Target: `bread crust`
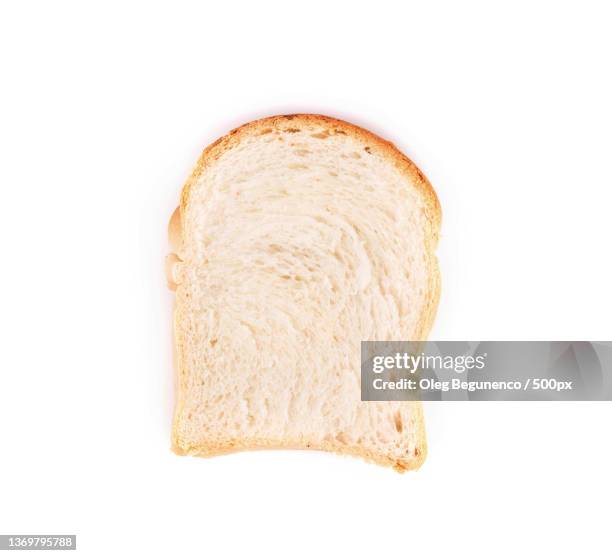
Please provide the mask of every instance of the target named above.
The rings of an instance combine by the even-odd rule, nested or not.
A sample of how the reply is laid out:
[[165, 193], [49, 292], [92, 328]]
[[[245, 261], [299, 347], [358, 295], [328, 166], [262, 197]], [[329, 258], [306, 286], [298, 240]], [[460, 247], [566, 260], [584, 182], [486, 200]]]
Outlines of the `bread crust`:
[[[365, 129], [342, 120], [319, 114], [291, 114], [272, 116], [249, 122], [233, 130], [204, 149], [192, 173], [183, 187], [179, 208], [173, 215], [170, 228], [171, 243], [179, 258], [184, 239], [184, 229], [181, 216], [189, 205], [191, 188], [211, 164], [247, 137], [265, 134], [273, 131], [288, 132], [324, 129], [329, 136], [339, 134], [348, 135], [361, 144], [366, 152], [381, 156], [407, 176], [420, 192], [424, 203], [426, 220], [429, 226], [425, 233], [428, 255], [428, 296], [416, 337], [410, 340], [425, 340], [434, 322], [440, 295], [440, 274], [435, 252], [438, 243], [441, 223], [441, 207], [435, 191], [426, 177], [415, 164], [392, 143]], [[175, 364], [177, 373], [177, 400], [172, 435], [172, 449], [176, 454], [208, 457], [246, 450], [277, 449], [314, 449], [356, 456], [378, 464], [391, 467], [400, 472], [418, 469], [427, 457], [427, 446], [422, 404], [415, 401], [417, 450], [407, 458], [395, 458], [357, 446], [349, 446], [336, 442], [309, 443], [299, 439], [260, 439], [241, 442], [236, 440], [195, 446], [182, 445], [177, 421], [183, 406], [182, 378], [185, 368], [185, 356], [184, 341], [179, 332], [175, 311], [174, 329]], [[367, 403], [385, 403], [381, 402], [362, 402]]]

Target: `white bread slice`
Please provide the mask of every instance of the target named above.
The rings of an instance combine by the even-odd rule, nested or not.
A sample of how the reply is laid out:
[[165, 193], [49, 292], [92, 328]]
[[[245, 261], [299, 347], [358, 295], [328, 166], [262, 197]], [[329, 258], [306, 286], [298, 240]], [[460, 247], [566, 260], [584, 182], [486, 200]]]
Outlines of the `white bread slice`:
[[365, 340], [425, 340], [435, 315], [439, 294], [439, 276], [435, 254], [441, 216], [438, 200], [426, 177], [394, 145], [357, 126], [321, 115], [293, 115], [272, 117], [246, 124], [207, 147], [183, 190], [180, 206], [172, 219], [170, 233], [175, 252], [169, 265], [171, 287], [176, 287], [174, 327], [177, 358], [178, 392], [172, 440], [175, 453], [204, 456], [254, 449], [315, 449], [355, 455], [402, 471], [419, 468], [427, 453], [421, 402], [361, 402], [360, 397], [360, 341]]

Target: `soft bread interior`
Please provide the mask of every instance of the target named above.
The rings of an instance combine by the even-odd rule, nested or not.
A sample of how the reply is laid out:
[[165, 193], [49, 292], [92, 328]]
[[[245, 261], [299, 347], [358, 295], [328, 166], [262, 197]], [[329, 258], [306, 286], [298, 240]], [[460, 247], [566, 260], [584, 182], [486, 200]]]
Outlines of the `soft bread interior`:
[[426, 449], [421, 403], [414, 402], [361, 402], [360, 397], [360, 340], [422, 340], [429, 330], [438, 298], [437, 265], [433, 254], [439, 220], [438, 202], [422, 174], [391, 145], [349, 124], [321, 117], [291, 119], [277, 118], [249, 125], [208, 149], [185, 189], [180, 210], [176, 212], [169, 227], [173, 249], [169, 284], [176, 289], [175, 333], [178, 351], [178, 400], [173, 433], [173, 447], [179, 453], [210, 455], [241, 449], [274, 448], [313, 448], [354, 454], [403, 470], [419, 467]]

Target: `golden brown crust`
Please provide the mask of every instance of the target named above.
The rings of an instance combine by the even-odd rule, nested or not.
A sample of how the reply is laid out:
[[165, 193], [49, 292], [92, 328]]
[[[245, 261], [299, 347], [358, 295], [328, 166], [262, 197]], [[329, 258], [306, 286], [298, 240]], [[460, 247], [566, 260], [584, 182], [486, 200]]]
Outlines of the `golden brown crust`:
[[206, 458], [246, 451], [254, 451], [282, 449], [297, 450], [315, 450], [331, 452], [344, 455], [359, 457], [367, 461], [392, 468], [401, 473], [406, 471], [417, 470], [422, 464], [426, 458], [427, 452], [427, 446], [424, 435], [419, 443], [417, 455], [404, 459], [398, 459], [384, 455], [380, 452], [373, 451], [361, 447], [344, 445], [336, 442], [311, 443], [295, 440], [282, 440], [261, 438], [257, 439], [250, 439], [244, 442], [232, 441], [213, 443], [185, 449], [180, 447], [174, 436], [172, 450], [176, 455], [185, 455]]
[[[267, 117], [247, 123], [233, 130], [207, 147], [203, 152], [195, 168], [183, 188], [179, 210], [175, 211], [173, 229], [188, 205], [191, 189], [205, 170], [225, 153], [240, 143], [244, 138], [277, 131], [292, 133], [308, 130], [319, 133], [322, 139], [335, 134], [348, 135], [362, 144], [366, 152], [382, 156], [408, 177], [421, 193], [425, 204], [425, 214], [429, 227], [426, 234], [429, 254], [429, 282], [427, 307], [423, 315], [416, 340], [425, 340], [434, 321], [440, 294], [440, 282], [438, 264], [434, 252], [438, 242], [441, 222], [441, 210], [439, 201], [430, 183], [417, 166], [392, 143], [365, 129], [345, 121], [318, 114], [293, 114]], [[382, 465], [390, 466], [400, 472], [419, 468], [426, 458], [427, 448], [422, 406], [418, 406], [417, 452], [408, 458], [397, 459], [359, 447], [347, 446], [337, 442], [306, 445], [299, 441], [268, 439], [260, 439], [241, 442], [235, 441], [190, 447], [181, 446], [177, 419], [181, 412], [183, 391], [182, 378], [185, 369], [183, 342], [175, 322], [175, 341], [178, 382], [177, 404], [172, 437], [172, 447], [175, 453], [207, 457], [245, 450], [274, 449], [315, 449], [357, 456]], [[177, 239], [174, 232], [173, 244], [181, 242], [184, 230], [181, 226], [181, 238]]]

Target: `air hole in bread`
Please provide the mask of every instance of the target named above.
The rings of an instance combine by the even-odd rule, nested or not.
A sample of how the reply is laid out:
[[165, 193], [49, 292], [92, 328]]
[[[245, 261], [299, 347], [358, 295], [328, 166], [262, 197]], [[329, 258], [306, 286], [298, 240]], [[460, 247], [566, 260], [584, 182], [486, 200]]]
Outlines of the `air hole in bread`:
[[394, 421], [395, 427], [398, 433], [402, 433], [403, 429], [403, 424], [401, 414], [399, 410], [394, 413]]
[[336, 439], [339, 443], [343, 444], [347, 444], [349, 441], [349, 440], [347, 436], [344, 432], [339, 432], [341, 433], [336, 434]]

